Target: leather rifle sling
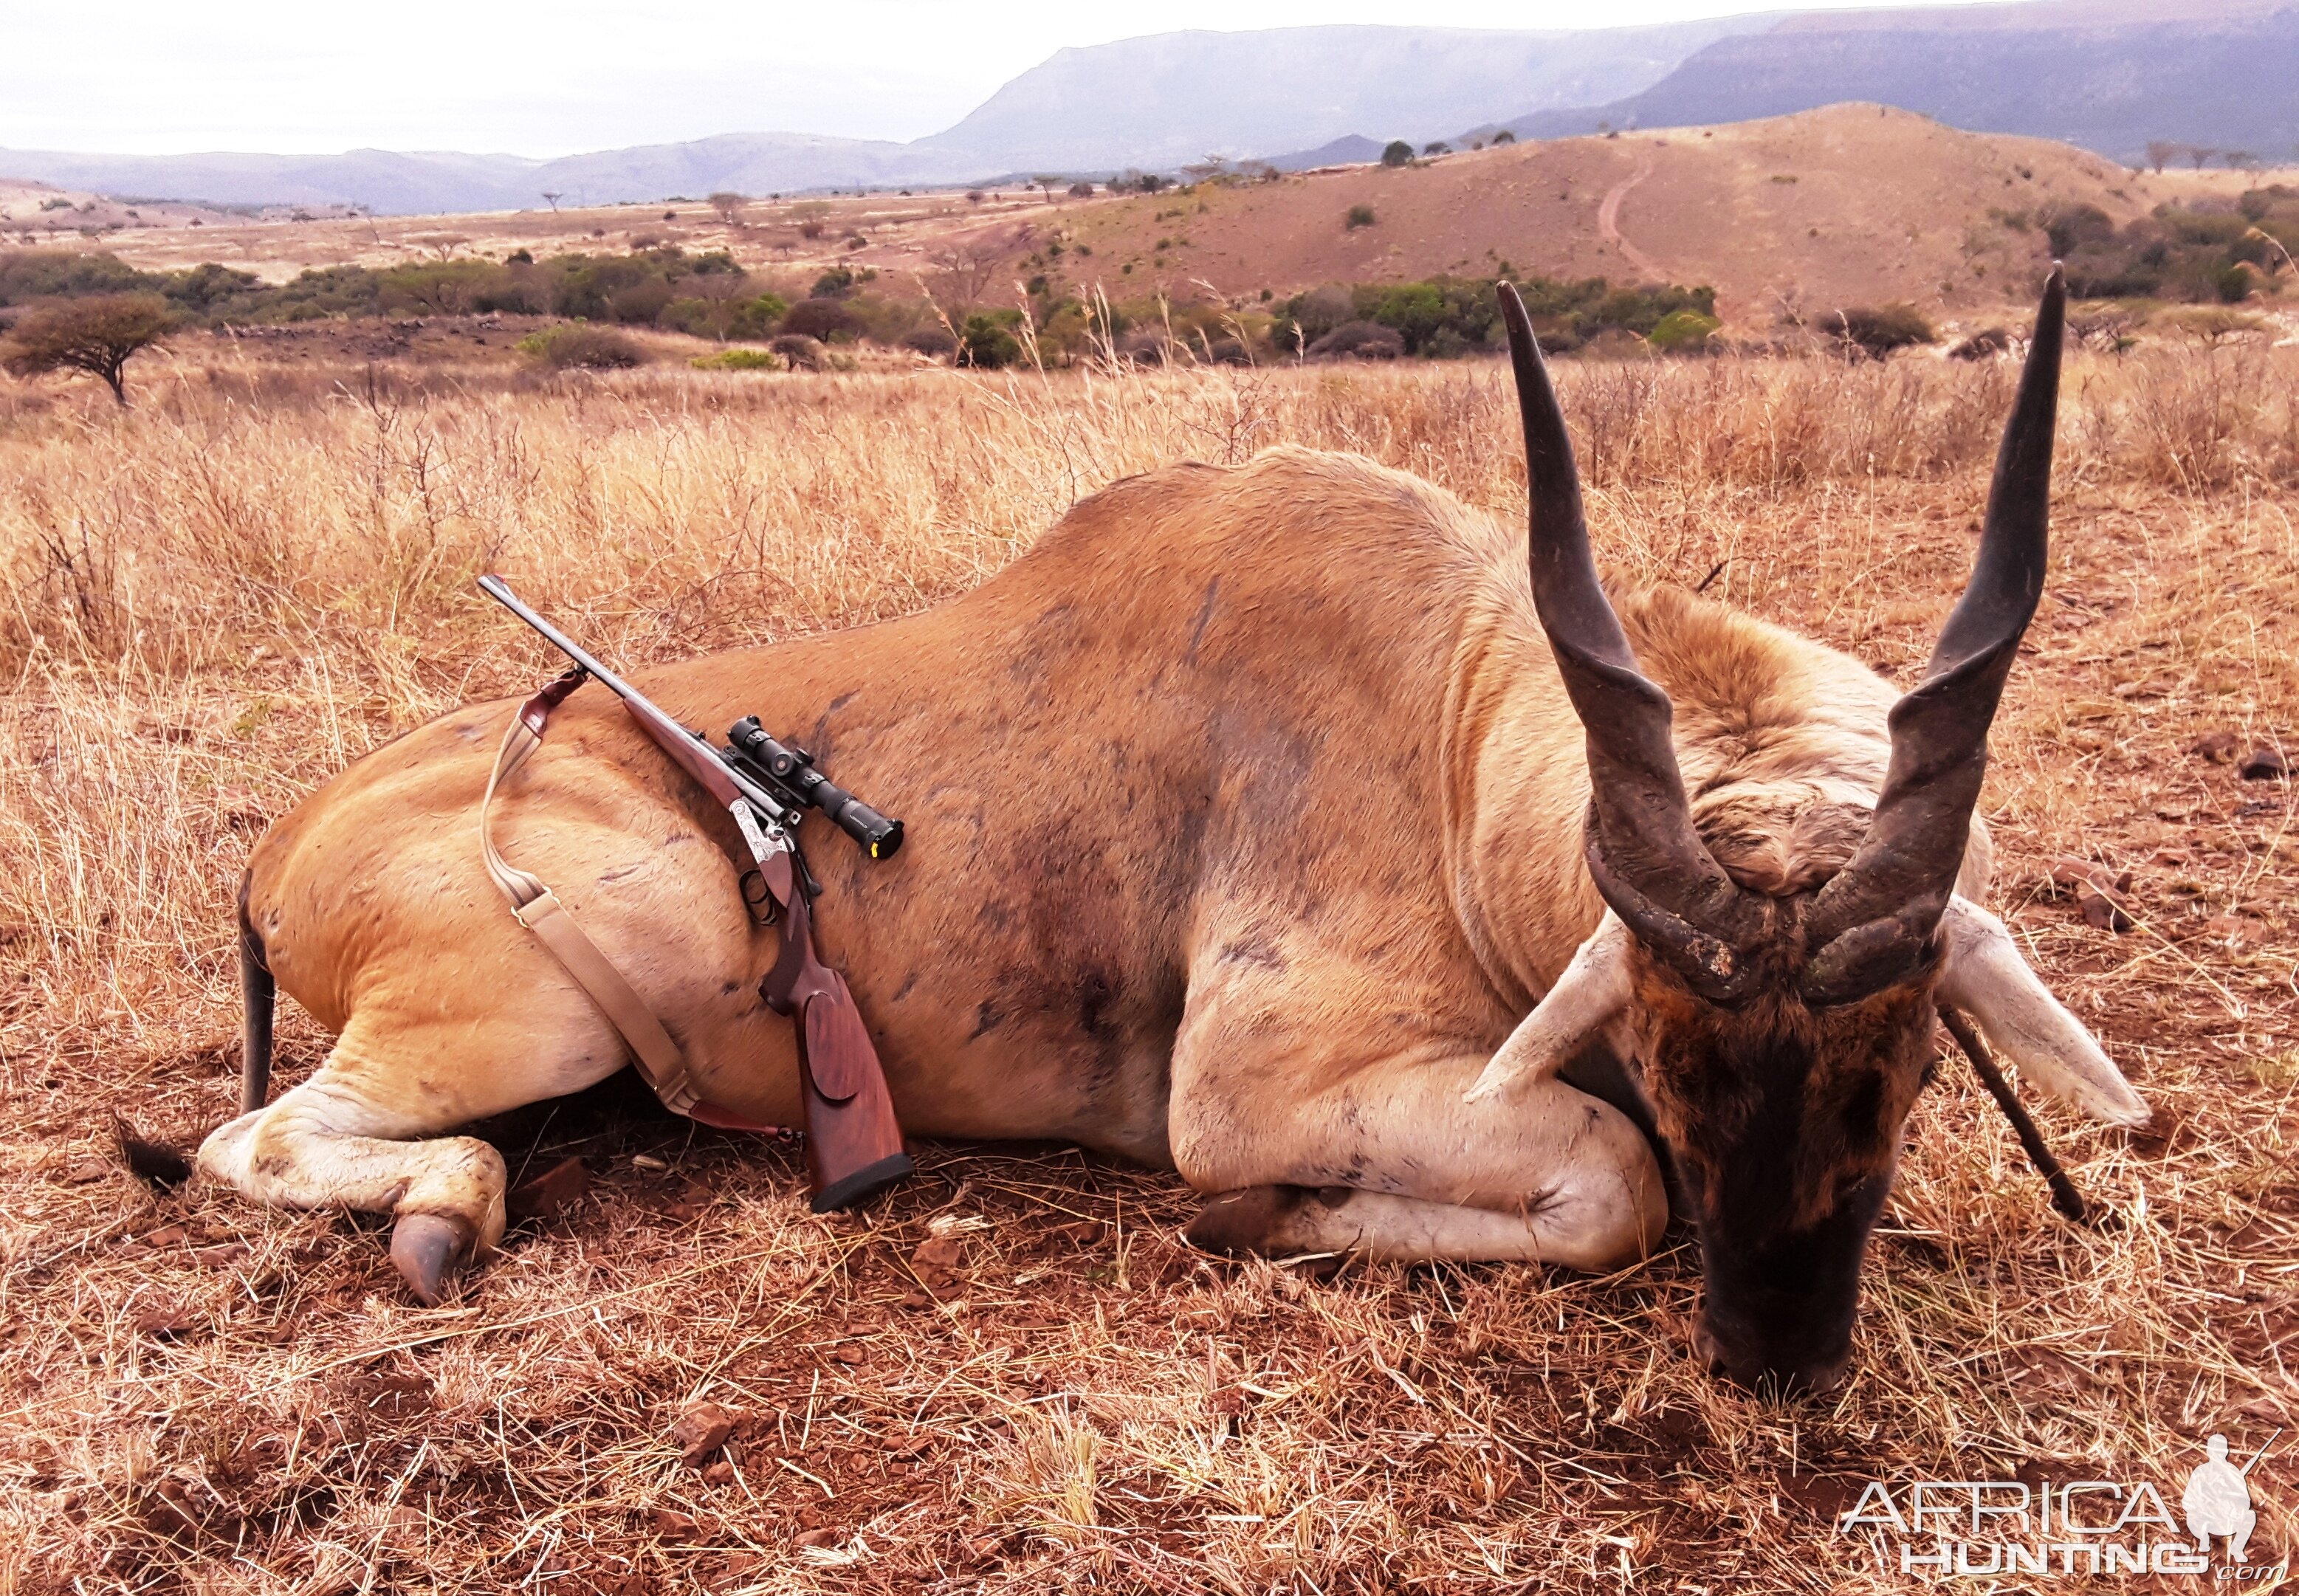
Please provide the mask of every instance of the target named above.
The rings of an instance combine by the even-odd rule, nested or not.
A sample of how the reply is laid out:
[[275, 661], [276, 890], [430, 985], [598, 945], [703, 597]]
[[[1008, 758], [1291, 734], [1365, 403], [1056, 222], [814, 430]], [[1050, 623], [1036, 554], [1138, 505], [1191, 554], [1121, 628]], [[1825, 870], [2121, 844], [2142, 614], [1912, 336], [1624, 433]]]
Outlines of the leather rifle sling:
[[682, 1052], [658, 1017], [539, 878], [508, 863], [492, 838], [491, 810], [498, 789], [540, 747], [551, 714], [589, 675], [578, 666], [561, 675], [521, 705], [507, 729], [482, 801], [478, 827], [487, 872], [510, 902], [515, 918], [541, 939], [628, 1044], [639, 1071], [666, 1106], [675, 1112], [719, 1128], [783, 1135], [785, 1128], [755, 1122], [699, 1098]]

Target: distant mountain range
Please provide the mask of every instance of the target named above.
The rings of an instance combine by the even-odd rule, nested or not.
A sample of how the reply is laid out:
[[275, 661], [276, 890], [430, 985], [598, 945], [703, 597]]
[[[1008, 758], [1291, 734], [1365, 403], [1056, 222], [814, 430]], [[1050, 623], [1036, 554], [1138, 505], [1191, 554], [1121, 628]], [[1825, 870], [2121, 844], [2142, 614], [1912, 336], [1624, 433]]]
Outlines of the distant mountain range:
[[2055, 137], [2136, 165], [2153, 142], [2170, 143], [2287, 166], [2299, 154], [2299, 4], [2192, 2], [2179, 6], [2100, 4], [1980, 6], [1797, 17], [1759, 33], [1719, 38], [1647, 89], [1599, 106], [1567, 111], [1532, 111], [1504, 123], [1520, 137], [1559, 137], [1609, 129], [1731, 123], [1848, 101], [1881, 103], [1921, 113], [1963, 129]]
[[330, 156], [215, 155], [129, 156], [0, 149], [0, 174], [109, 194], [236, 204], [357, 204], [395, 214], [534, 207], [546, 191], [579, 205], [732, 190], [750, 194], [944, 184], [1050, 173], [1105, 175], [1130, 168], [1167, 170], [1212, 155], [1257, 158], [1365, 133], [1427, 138], [1503, 111], [1564, 109], [1631, 95], [1655, 83], [1698, 49], [1736, 32], [1771, 27], [1786, 12], [1647, 27], [1534, 32], [1363, 26], [1305, 27], [1232, 34], [1191, 30], [1062, 51], [1011, 81], [945, 132], [907, 144], [776, 132], [729, 134], [693, 142], [618, 149], [542, 161], [508, 155], [360, 150]]
[[1385, 140], [1474, 137], [1506, 126], [1520, 137], [1748, 120], [1852, 99], [1887, 103], [1971, 129], [2061, 137], [2131, 162], [2155, 139], [2248, 152], [2270, 163], [2291, 159], [2299, 134], [2299, 2], [2275, 0], [2033, 0], [2024, 4], [1856, 12], [1763, 13], [1662, 26], [1540, 32], [1346, 26], [1167, 34], [1061, 52], [1011, 81], [944, 133], [906, 144], [765, 131], [538, 160], [500, 154], [361, 150], [317, 157], [236, 154], [136, 156], [0, 150], [0, 174], [114, 195], [236, 204], [353, 204], [398, 214], [532, 208], [551, 193], [575, 205], [735, 191], [755, 195], [1165, 170], [1209, 156], [1271, 158], [1288, 168], [1365, 159]]

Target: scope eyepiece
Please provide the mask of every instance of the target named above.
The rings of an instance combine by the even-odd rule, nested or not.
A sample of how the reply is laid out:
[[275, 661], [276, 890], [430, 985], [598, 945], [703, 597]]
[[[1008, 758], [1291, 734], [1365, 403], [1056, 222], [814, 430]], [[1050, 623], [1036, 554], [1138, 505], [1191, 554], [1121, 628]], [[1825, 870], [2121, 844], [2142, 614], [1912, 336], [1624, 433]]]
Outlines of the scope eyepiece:
[[898, 852], [903, 841], [904, 830], [901, 820], [886, 818], [861, 801], [848, 795], [846, 802], [834, 812], [826, 810], [834, 823], [862, 846], [872, 860], [887, 859]]

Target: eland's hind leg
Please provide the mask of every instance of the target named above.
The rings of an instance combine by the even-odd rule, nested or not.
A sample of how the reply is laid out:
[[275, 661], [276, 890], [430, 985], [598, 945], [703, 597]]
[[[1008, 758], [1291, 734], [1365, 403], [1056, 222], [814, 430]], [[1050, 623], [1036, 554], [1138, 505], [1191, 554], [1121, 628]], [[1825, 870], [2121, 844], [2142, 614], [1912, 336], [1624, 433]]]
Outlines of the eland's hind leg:
[[610, 1044], [560, 1056], [555, 1068], [521, 1068], [508, 1060], [537, 1057], [532, 1039], [503, 1034], [503, 1027], [455, 1027], [455, 1037], [397, 1029], [386, 1049], [368, 1035], [382, 1027], [353, 1020], [313, 1078], [265, 1107], [240, 1116], [210, 1135], [197, 1154], [200, 1172], [261, 1203], [293, 1208], [328, 1208], [395, 1214], [392, 1258], [419, 1301], [436, 1305], [452, 1268], [494, 1248], [504, 1230], [505, 1168], [499, 1152], [482, 1140], [436, 1133], [593, 1084], [620, 1066], [619, 1051]]

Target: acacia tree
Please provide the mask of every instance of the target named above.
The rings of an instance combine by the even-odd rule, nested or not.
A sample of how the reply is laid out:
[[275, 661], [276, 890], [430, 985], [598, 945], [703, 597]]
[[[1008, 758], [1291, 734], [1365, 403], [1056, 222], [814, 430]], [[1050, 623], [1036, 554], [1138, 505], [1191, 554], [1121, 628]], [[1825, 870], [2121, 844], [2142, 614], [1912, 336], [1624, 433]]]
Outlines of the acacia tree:
[[738, 224], [744, 208], [749, 203], [748, 196], [735, 192], [713, 192], [708, 197], [708, 203], [727, 226], [732, 227]]
[[62, 370], [79, 370], [99, 378], [109, 386], [117, 403], [125, 407], [124, 367], [135, 353], [161, 341], [177, 324], [177, 316], [166, 300], [154, 294], [129, 293], [52, 301], [31, 308], [16, 322], [0, 345], [0, 367], [21, 378]]

